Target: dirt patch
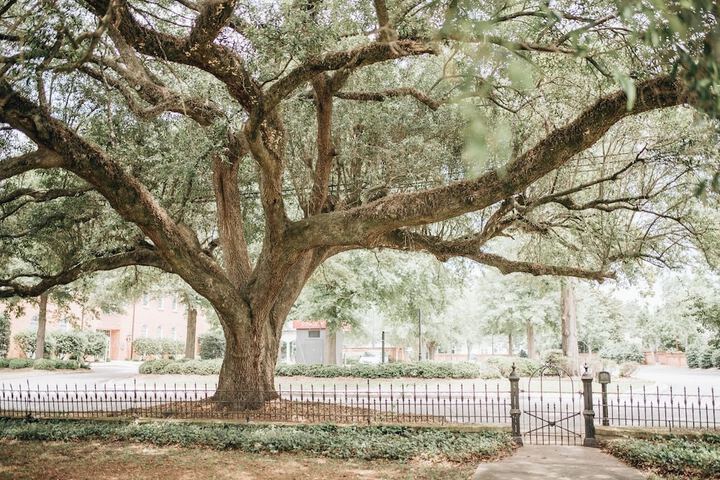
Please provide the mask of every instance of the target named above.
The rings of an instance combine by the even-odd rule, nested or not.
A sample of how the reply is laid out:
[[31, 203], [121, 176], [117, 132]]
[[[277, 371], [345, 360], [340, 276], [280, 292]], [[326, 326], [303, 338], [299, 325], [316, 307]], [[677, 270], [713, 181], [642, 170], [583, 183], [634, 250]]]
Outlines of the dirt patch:
[[267, 402], [260, 409], [250, 410], [238, 410], [227, 407], [215, 401], [214, 400], [171, 402], [141, 408], [135, 408], [124, 410], [115, 415], [160, 418], [211, 418], [279, 422], [355, 424], [381, 423], [446, 423], [445, 417], [424, 414], [420, 415], [399, 411], [393, 411], [385, 406], [370, 403], [370, 407], [359, 401], [360, 405], [343, 403], [310, 401], [294, 401], [279, 399]]
[[416, 462], [405, 463], [382, 461], [339, 460], [284, 454], [263, 455], [229, 451], [216, 451], [200, 448], [158, 447], [126, 443], [78, 442], [32, 442], [0, 441], [0, 479], [93, 480], [100, 478], [111, 480], [126, 480], [164, 478], [188, 480], [201, 478], [247, 480], [275, 478], [304, 480], [317, 479], [409, 479], [428, 480], [433, 479], [456, 480], [469, 478], [475, 469], [475, 464]]

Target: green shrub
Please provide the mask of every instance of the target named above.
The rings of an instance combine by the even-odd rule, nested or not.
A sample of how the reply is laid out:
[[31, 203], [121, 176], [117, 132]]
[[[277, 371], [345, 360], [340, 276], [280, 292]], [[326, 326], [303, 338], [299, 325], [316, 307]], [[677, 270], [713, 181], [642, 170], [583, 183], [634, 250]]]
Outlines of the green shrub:
[[226, 341], [224, 335], [218, 332], [209, 332], [199, 336], [198, 340], [199, 346], [199, 354], [202, 359], [210, 359], [223, 358], [225, 353], [226, 345]]
[[[303, 376], [324, 378], [341, 377], [370, 378], [399, 378], [403, 377], [424, 378], [500, 378], [497, 370], [470, 363], [416, 362], [418, 363], [397, 363], [377, 365], [371, 365], [357, 364], [349, 366], [335, 365], [280, 365], [276, 367], [276, 376]], [[197, 360], [173, 360], [159, 359], [144, 362], [139, 368], [140, 374], [169, 374], [214, 375], [219, 374], [223, 359]]]
[[9, 362], [9, 368], [14, 369], [28, 368], [32, 366], [35, 360], [31, 359], [10, 359]]
[[553, 372], [546, 372], [549, 373], [555, 373], [572, 375], [577, 368], [568, 356], [565, 356], [562, 350], [548, 350], [543, 356], [543, 364], [553, 368]]
[[160, 346], [161, 354], [166, 354], [172, 356], [182, 354], [184, 351], [184, 343], [180, 341], [168, 339], [162, 339], [160, 342]]
[[720, 368], [720, 348], [716, 348], [713, 352], [712, 359], [712, 363], [714, 367]]
[[713, 367], [714, 352], [714, 348], [707, 346], [702, 351], [702, 353], [699, 358], [700, 366], [701, 368], [705, 369]]
[[5, 358], [7, 355], [9, 349], [10, 339], [10, 316], [6, 313], [0, 313], [0, 359]]
[[161, 356], [166, 355], [171, 356], [179, 354], [184, 351], [184, 346], [183, 342], [167, 339], [155, 339], [142, 337], [134, 340], [133, 345], [133, 351], [143, 359], [149, 356]]
[[444, 429], [400, 426], [273, 425], [202, 424], [160, 422], [108, 422], [65, 420], [42, 420], [27, 422], [20, 419], [0, 419], [0, 438], [11, 440], [57, 441], [132, 441], [157, 445], [202, 446], [218, 449], [235, 449], [246, 452], [261, 453], [295, 452], [334, 458], [371, 460], [376, 459], [395, 460], [428, 459], [458, 462], [477, 462], [512, 453], [514, 446], [509, 433], [494, 431], [458, 432]]
[[107, 335], [101, 332], [95, 332], [89, 331], [85, 333], [85, 348], [83, 354], [83, 360], [89, 356], [91, 356], [97, 360], [100, 359], [104, 359], [107, 353], [109, 343], [109, 339]]
[[610, 441], [606, 447], [609, 452], [615, 456], [638, 468], [653, 471], [660, 474], [678, 475], [684, 478], [696, 478], [701, 479], [720, 478], [720, 444], [707, 439], [693, 440], [676, 437], [674, 438], [659, 438], [647, 440], [629, 439]]
[[639, 364], [635, 362], [626, 362], [621, 364], [619, 370], [619, 375], [623, 378], [627, 378], [631, 376], [638, 368]]
[[687, 347], [686, 352], [685, 352], [688, 365], [689, 368], [700, 368], [700, 357], [702, 353], [702, 346], [695, 344], [697, 345], [692, 345]]
[[33, 364], [33, 368], [37, 370], [55, 370], [57, 367], [57, 363], [55, 360], [47, 359], [37, 359]]
[[507, 377], [511, 374], [513, 363], [516, 368], [516, 373], [520, 376], [527, 377], [532, 375], [541, 368], [542, 364], [538, 361], [527, 358], [517, 357], [498, 356], [496, 357], [491, 357], [487, 359], [487, 364], [498, 369], [501, 376], [503, 377]]
[[0, 368], [8, 368], [9, 366], [9, 362], [10, 360], [6, 358], [0, 358]]
[[52, 338], [53, 350], [55, 356], [71, 359], [82, 360], [84, 359], [87, 346], [87, 337], [80, 332], [68, 331], [70, 332], [51, 332], [53, 333], [47, 336]]
[[619, 363], [630, 362], [635, 362], [640, 363], [644, 362], [644, 355], [639, 346], [638, 345], [624, 342], [611, 342], [602, 348], [599, 353], [601, 357], [613, 360]]
[[15, 343], [25, 354], [29, 359], [35, 354], [37, 334], [36, 331], [26, 330], [17, 333], [12, 337]]

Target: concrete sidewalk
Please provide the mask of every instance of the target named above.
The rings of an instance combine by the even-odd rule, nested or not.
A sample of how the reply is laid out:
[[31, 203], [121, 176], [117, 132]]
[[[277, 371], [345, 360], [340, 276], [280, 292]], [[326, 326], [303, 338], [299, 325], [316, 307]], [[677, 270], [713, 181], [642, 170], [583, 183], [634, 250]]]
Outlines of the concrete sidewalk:
[[489, 463], [480, 465], [473, 476], [473, 480], [533, 480], [537, 479], [570, 480], [586, 479], [591, 480], [642, 480], [646, 478], [641, 472], [625, 465], [618, 460], [598, 449], [578, 446], [524, 446], [517, 450], [515, 454], [499, 462]]

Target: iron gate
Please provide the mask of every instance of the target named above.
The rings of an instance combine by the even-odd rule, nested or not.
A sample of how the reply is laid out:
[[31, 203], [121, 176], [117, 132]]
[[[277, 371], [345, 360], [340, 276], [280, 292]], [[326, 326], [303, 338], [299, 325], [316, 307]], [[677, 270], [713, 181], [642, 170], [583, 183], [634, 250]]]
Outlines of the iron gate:
[[582, 445], [584, 436], [583, 419], [583, 393], [579, 386], [568, 372], [557, 366], [548, 364], [539, 369], [528, 379], [527, 390], [520, 390], [521, 426], [523, 441], [532, 444]]

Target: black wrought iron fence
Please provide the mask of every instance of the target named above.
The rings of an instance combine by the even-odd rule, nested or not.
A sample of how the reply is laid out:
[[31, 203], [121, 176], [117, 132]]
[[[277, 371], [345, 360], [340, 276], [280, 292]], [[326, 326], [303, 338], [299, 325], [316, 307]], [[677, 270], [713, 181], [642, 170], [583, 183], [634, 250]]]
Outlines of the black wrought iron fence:
[[708, 429], [715, 430], [719, 429], [720, 405], [716, 402], [715, 387], [689, 389], [685, 387], [679, 388], [657, 386], [650, 388], [644, 387], [621, 390], [620, 386], [616, 386], [605, 394], [597, 393], [595, 400], [595, 420], [598, 425], [642, 427], [676, 429]]
[[508, 392], [490, 388], [486, 385], [462, 387], [458, 390], [439, 385], [379, 386], [369, 389], [367, 385], [278, 386], [275, 391], [280, 397], [254, 409], [239, 409], [231, 402], [220, 400], [216, 385], [139, 385], [135, 383], [128, 385], [71, 385], [41, 388], [24, 385], [0, 384], [0, 416], [54, 418], [146, 417], [165, 418], [218, 418], [251, 421], [366, 424], [381, 423], [480, 424], [505, 424], [509, 422], [510, 397]]

